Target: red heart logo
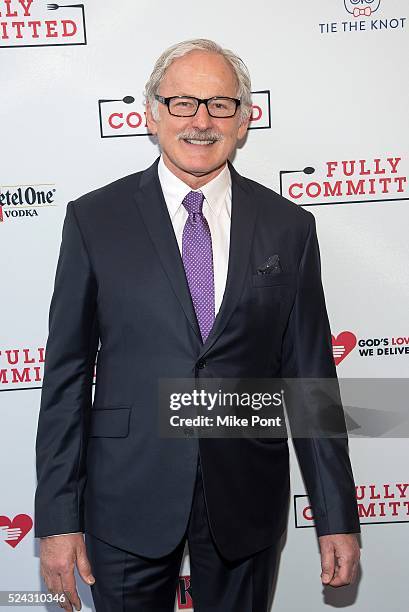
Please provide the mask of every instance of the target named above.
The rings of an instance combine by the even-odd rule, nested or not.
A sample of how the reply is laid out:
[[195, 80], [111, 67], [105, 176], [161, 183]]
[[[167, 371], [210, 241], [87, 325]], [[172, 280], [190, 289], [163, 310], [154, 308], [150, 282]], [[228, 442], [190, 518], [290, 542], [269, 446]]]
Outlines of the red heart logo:
[[337, 336], [332, 335], [333, 356], [334, 358], [335, 364], [337, 367], [342, 360], [354, 349], [357, 343], [357, 339], [355, 335], [351, 332], [347, 331], [343, 331]]
[[[12, 521], [6, 516], [0, 516], [0, 540], [5, 537], [4, 541], [12, 547], [15, 548], [19, 543], [27, 534], [32, 528], [33, 522], [30, 516], [26, 514], [17, 514]], [[13, 532], [8, 533], [9, 528], [13, 530]], [[7, 529], [3, 530], [2, 527]], [[9, 539], [6, 539], [8, 535]]]

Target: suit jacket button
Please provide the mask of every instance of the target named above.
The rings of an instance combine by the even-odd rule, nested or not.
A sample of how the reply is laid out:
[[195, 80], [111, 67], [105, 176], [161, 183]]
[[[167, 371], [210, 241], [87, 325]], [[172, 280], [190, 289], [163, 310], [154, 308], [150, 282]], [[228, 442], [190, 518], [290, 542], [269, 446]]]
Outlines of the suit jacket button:
[[206, 361], [204, 360], [199, 360], [197, 363], [197, 367], [200, 369], [202, 369], [206, 367]]

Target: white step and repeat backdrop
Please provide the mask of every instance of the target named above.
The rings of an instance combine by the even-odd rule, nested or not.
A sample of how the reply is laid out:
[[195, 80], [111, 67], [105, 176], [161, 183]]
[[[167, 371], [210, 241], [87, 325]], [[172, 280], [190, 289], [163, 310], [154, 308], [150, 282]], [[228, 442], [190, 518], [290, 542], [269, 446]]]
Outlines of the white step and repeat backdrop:
[[[41, 388], [49, 304], [67, 201], [119, 177], [147, 167], [157, 156], [157, 146], [146, 133], [142, 91], [154, 61], [166, 46], [194, 36], [211, 38], [239, 53], [252, 73], [254, 106], [250, 134], [234, 160], [238, 171], [274, 189], [315, 214], [321, 248], [324, 284], [334, 340], [334, 354], [340, 378], [404, 378], [408, 376], [409, 348], [408, 304], [409, 138], [408, 101], [409, 6], [406, 0], [323, 0], [284, 2], [262, 0], [248, 4], [229, 0], [179, 4], [168, 0], [104, 2], [85, 0], [84, 4], [47, 4], [47, 0], [0, 0], [0, 69], [2, 89], [0, 121], [0, 246], [1, 270], [0, 381], [0, 590], [41, 590], [37, 541], [33, 538], [34, 444]], [[404, 437], [379, 439], [353, 437], [350, 442], [362, 528], [362, 570], [356, 585], [339, 590], [323, 589], [319, 580], [320, 562], [311, 513], [293, 452], [292, 458], [292, 497], [288, 531], [279, 570], [273, 610], [315, 612], [331, 608], [349, 608], [361, 612], [407, 610], [408, 595], [409, 447]], [[189, 587], [189, 555], [184, 556], [176, 607], [180, 611], [192, 609]], [[93, 609], [89, 588], [80, 587], [85, 609]], [[17, 541], [9, 538], [12, 528], [22, 530]]]

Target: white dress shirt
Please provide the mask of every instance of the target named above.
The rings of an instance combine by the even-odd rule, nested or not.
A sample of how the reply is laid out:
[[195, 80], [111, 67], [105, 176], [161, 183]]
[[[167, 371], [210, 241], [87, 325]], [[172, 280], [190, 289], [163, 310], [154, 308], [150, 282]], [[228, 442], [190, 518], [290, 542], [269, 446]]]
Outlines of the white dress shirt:
[[204, 194], [203, 213], [209, 226], [212, 242], [215, 294], [215, 315], [217, 315], [222, 301], [226, 283], [229, 256], [231, 213], [231, 177], [227, 163], [219, 175], [197, 190], [193, 190], [167, 168], [161, 156], [158, 166], [159, 179], [180, 251], [182, 254], [182, 238], [184, 226], [189, 214], [181, 202], [190, 191], [200, 191]]
[[[227, 163], [219, 175], [198, 190], [193, 190], [167, 168], [161, 156], [158, 166], [159, 179], [180, 251], [182, 254], [182, 238], [184, 226], [189, 214], [181, 202], [190, 191], [200, 191], [204, 194], [203, 213], [208, 223], [212, 240], [215, 293], [215, 315], [217, 315], [222, 301], [226, 283], [229, 256], [231, 211], [231, 177]], [[54, 537], [60, 535], [73, 535], [72, 534], [57, 534], [48, 537]]]

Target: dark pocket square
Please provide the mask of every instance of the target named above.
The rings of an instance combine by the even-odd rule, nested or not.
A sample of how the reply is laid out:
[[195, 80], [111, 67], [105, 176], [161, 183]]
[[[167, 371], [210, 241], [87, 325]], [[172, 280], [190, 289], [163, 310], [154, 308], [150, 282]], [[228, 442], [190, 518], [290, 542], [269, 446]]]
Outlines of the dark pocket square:
[[257, 268], [257, 274], [262, 274], [260, 275], [266, 274], [283, 272], [282, 271], [278, 254], [274, 254], [267, 259], [261, 266]]

